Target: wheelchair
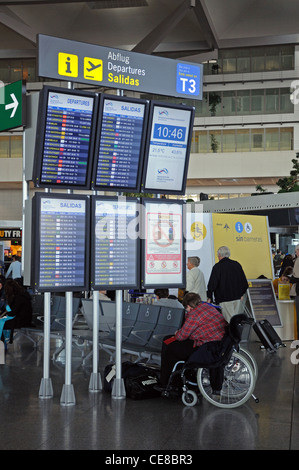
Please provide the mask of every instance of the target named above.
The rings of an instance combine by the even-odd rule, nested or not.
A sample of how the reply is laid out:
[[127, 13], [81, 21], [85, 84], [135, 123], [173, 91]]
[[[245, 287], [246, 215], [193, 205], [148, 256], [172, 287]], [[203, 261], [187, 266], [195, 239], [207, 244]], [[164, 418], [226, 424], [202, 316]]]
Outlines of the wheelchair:
[[[233, 316], [228, 326], [228, 331], [224, 336], [220, 343], [219, 352], [217, 359], [214, 363], [208, 365], [197, 362], [196, 357], [196, 350], [187, 361], [179, 361], [175, 364], [166, 388], [163, 392], [164, 397], [170, 396], [172, 392], [174, 379], [179, 376], [182, 382], [182, 400], [183, 404], [190, 407], [196, 405], [202, 397], [215, 406], [222, 408], [233, 408], [238, 407], [245, 403], [252, 397], [257, 404], [260, 400], [253, 394], [257, 377], [257, 367], [256, 362], [252, 355], [247, 350], [240, 348], [239, 344], [241, 340], [243, 328], [245, 324], [252, 324], [253, 320], [243, 313]], [[218, 384], [215, 383], [215, 379], [218, 375]]]

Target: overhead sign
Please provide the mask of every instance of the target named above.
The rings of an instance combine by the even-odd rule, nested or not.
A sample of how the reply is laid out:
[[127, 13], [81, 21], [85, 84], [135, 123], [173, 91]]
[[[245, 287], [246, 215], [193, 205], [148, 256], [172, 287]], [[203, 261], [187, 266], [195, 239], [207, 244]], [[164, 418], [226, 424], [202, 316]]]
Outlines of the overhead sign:
[[24, 82], [20, 80], [0, 88], [0, 131], [8, 130], [25, 125], [25, 93], [26, 91]]
[[201, 100], [202, 96], [203, 65], [185, 62], [101, 46], [43, 35], [38, 35], [38, 75], [43, 77], [114, 88], [159, 94], [163, 95]]
[[18, 239], [22, 237], [22, 231], [21, 229], [9, 228], [1, 229], [0, 227], [0, 239]]

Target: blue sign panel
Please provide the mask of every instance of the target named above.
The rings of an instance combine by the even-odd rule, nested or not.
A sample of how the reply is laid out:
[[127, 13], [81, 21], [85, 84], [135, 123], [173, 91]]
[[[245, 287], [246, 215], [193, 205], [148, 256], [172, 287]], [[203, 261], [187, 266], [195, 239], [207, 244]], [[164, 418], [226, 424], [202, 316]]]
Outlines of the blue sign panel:
[[202, 90], [200, 86], [201, 82], [202, 82], [201, 77], [201, 66], [194, 65], [183, 63], [177, 63], [177, 72], [176, 89], [177, 93], [189, 95], [202, 99]]

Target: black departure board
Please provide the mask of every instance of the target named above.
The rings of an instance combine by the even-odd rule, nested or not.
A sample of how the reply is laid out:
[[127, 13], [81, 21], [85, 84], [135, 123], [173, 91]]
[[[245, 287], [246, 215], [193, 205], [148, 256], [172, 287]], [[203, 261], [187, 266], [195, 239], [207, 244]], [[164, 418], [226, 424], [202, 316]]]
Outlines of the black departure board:
[[128, 191], [139, 192], [145, 139], [145, 134], [148, 110], [148, 101], [133, 99], [108, 95], [101, 96], [96, 142], [94, 167], [91, 185], [93, 189], [116, 191]]
[[93, 255], [91, 258], [91, 286], [92, 290], [103, 289], [118, 289], [139, 288], [139, 237], [136, 233], [137, 211], [137, 199], [117, 197], [93, 196], [92, 198], [91, 221], [91, 251]]
[[33, 245], [35, 264], [33, 272], [33, 286], [36, 292], [75, 291], [88, 290], [89, 255], [87, 256], [89, 248], [89, 231], [90, 203], [89, 196], [81, 196], [69, 194], [36, 193], [33, 199]]
[[50, 187], [89, 189], [92, 166], [94, 145], [94, 137], [97, 94], [55, 87], [45, 86], [41, 92], [39, 106], [33, 175], [33, 180], [36, 187]]

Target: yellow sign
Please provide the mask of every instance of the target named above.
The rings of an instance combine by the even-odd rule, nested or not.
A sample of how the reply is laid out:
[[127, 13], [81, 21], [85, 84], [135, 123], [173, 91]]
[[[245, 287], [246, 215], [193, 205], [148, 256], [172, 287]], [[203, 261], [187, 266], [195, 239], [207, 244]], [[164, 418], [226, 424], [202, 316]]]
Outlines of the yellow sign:
[[260, 216], [241, 214], [212, 214], [215, 258], [217, 261], [217, 249], [221, 246], [225, 246], [229, 247], [231, 254], [231, 258], [239, 262], [242, 266], [246, 275], [247, 279], [256, 279], [262, 275], [269, 279], [272, 279], [273, 273], [272, 260], [268, 230], [267, 219], [265, 216]]
[[286, 284], [278, 283], [278, 296], [279, 300], [290, 300], [290, 284]]
[[103, 61], [100, 59], [93, 58], [89, 57], [84, 57], [84, 78], [86, 79], [98, 81], [102, 81], [103, 79]]
[[77, 55], [59, 52], [58, 55], [58, 74], [64, 76], [74, 77], [78, 77], [78, 57]]
[[192, 223], [191, 228], [191, 235], [193, 239], [197, 241], [201, 241], [206, 237], [207, 231], [206, 227], [205, 226], [202, 222], [196, 221]]

